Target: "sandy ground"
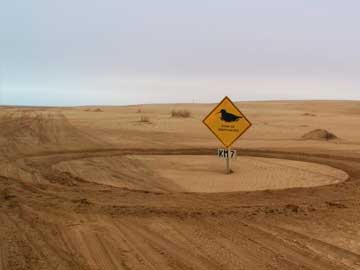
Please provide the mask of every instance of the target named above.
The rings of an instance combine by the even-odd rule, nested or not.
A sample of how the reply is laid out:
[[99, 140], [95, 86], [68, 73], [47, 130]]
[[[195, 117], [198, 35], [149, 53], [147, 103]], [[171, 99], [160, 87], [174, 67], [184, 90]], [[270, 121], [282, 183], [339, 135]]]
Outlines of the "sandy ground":
[[278, 159], [254, 157], [239, 157], [231, 162], [232, 175], [225, 175], [225, 161], [214, 156], [198, 155], [147, 155], [143, 156], [133, 155], [127, 155], [118, 157], [98, 157], [60, 162], [53, 167], [60, 171], [96, 183], [118, 187], [139, 190], [145, 190], [183, 192], [226, 192], [292, 188], [297, 187], [310, 187], [340, 183], [348, 179], [348, 174], [344, 171], [320, 164], [307, 162]]
[[[238, 103], [239, 107], [253, 123], [253, 127], [234, 146], [241, 155], [233, 164], [234, 174], [227, 176], [221, 173], [225, 162], [214, 157], [219, 144], [210, 132], [201, 124], [201, 120], [214, 105], [187, 104], [114, 107], [100, 107], [102, 111], [94, 112], [95, 107], [63, 108], [25, 108], [1, 107], [0, 115], [0, 269], [188, 269], [360, 269], [360, 102], [342, 101], [298, 101], [294, 102], [258, 102]], [[300, 140], [303, 134], [317, 128], [328, 129], [340, 138], [332, 141]], [[189, 118], [170, 118], [171, 109], [188, 109], [193, 115]], [[140, 122], [141, 116], [146, 116], [150, 122]]]
[[214, 156], [194, 156], [189, 155], [185, 156], [132, 156], [133, 160], [140, 161], [148, 167], [152, 168], [161, 178], [165, 178], [169, 183], [173, 183], [179, 186], [183, 192], [223, 192], [248, 191], [274, 189], [281, 189], [299, 187], [307, 187], [334, 184], [347, 180], [348, 176], [344, 171], [320, 164], [282, 159], [254, 157], [242, 157], [232, 160], [231, 165], [233, 173], [229, 175], [225, 175], [225, 161]]

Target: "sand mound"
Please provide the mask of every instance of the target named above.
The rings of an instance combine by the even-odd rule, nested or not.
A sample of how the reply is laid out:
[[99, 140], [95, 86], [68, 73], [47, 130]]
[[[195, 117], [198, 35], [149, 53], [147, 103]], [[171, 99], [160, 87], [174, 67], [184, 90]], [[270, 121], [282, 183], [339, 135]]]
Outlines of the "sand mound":
[[92, 111], [94, 112], [103, 112], [103, 110], [99, 108], [97, 108]]
[[311, 131], [307, 133], [302, 136], [302, 139], [307, 140], [326, 140], [326, 141], [335, 139], [339, 138], [336, 135], [326, 130], [322, 129], [317, 129], [312, 131]]
[[233, 174], [225, 175], [225, 162], [214, 156], [155, 156], [103, 157], [66, 161], [57, 164], [55, 168], [62, 172], [68, 172], [72, 175], [90, 182], [95, 182], [100, 184], [132, 189], [155, 191], [190, 192], [200, 192], [204, 193], [221, 192], [247, 191], [273, 189], [281, 189], [299, 187], [308, 187], [335, 184], [346, 180], [348, 175], [343, 171], [324, 165], [306, 162], [255, 157], [240, 157], [232, 161]]
[[89, 108], [89, 109], [84, 110], [87, 112], [103, 112], [103, 110], [99, 108], [92, 109]]
[[305, 113], [301, 115], [305, 116], [314, 117], [317, 115], [313, 113]]
[[56, 112], [24, 111], [19, 110], [17, 111], [4, 114], [0, 119], [0, 152], [4, 155], [12, 155], [18, 153], [33, 153], [38, 151], [42, 151], [72, 149], [77, 149], [80, 147], [94, 147], [98, 145], [97, 140], [82, 132], [71, 124], [70, 122], [62, 113]]
[[318, 186], [338, 183], [344, 181], [348, 176], [345, 172], [328, 166], [313, 163], [276, 159], [253, 157], [239, 157], [231, 162], [234, 172], [230, 175], [225, 175], [225, 164], [216, 157], [210, 156], [130, 156], [126, 157], [100, 157], [88, 159], [65, 161], [56, 165], [56, 169], [64, 173], [69, 173], [76, 177], [100, 184], [132, 189], [155, 191], [206, 192], [204, 193], [246, 191]]

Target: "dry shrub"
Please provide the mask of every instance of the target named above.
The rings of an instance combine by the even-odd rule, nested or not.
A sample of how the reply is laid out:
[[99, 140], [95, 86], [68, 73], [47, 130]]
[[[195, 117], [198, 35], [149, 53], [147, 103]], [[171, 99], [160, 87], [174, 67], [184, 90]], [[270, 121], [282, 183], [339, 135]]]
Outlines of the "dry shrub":
[[174, 118], [187, 118], [191, 117], [191, 112], [189, 110], [185, 110], [186, 109], [182, 110], [172, 110], [171, 112], [171, 116]]

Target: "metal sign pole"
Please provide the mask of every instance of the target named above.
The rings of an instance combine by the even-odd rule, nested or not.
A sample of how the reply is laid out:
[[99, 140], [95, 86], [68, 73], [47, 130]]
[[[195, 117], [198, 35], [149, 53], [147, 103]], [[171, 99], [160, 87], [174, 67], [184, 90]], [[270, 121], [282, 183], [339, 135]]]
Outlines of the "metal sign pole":
[[230, 156], [231, 152], [230, 154], [231, 150], [230, 147], [227, 147], [226, 150], [227, 150], [226, 165], [226, 174], [230, 174], [231, 173], [230, 162]]

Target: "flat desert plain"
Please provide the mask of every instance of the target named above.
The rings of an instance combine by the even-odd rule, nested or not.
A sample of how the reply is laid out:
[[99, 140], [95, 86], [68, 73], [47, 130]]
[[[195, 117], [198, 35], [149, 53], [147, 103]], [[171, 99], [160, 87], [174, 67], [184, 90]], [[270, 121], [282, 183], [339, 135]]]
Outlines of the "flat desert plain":
[[[233, 174], [225, 175], [225, 161], [216, 157], [217, 148], [222, 147], [201, 121], [215, 104], [183, 104], [104, 107], [43, 108], [27, 107], [0, 107], [0, 270], [33, 269], [145, 270], [180, 269], [213, 270], [262, 269], [321, 270], [360, 269], [360, 101], [274, 101], [270, 102], [245, 102], [235, 103], [254, 124], [232, 147], [238, 151], [238, 158], [231, 161]], [[190, 117], [171, 117], [172, 110], [184, 110], [191, 113]]]

